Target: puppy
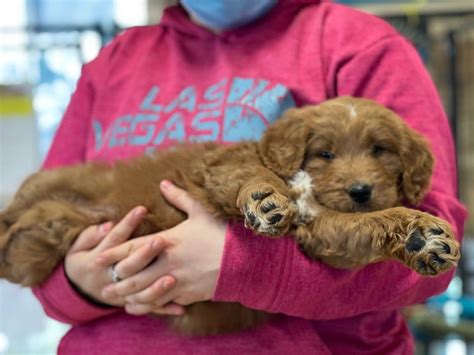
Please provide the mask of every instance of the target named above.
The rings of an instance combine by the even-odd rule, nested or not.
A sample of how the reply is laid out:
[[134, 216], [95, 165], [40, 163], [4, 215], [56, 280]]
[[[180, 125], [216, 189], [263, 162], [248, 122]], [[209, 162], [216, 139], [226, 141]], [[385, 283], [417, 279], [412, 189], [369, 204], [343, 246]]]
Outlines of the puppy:
[[[225, 220], [243, 218], [247, 227], [262, 235], [275, 238], [291, 233], [308, 256], [339, 268], [351, 268], [394, 258], [422, 275], [436, 275], [455, 266], [460, 256], [459, 247], [448, 224], [435, 216], [401, 206], [404, 201], [416, 206], [430, 186], [433, 158], [425, 140], [410, 128], [393, 112], [370, 100], [343, 97], [327, 101], [319, 105], [290, 110], [267, 131], [260, 142], [245, 142], [226, 147], [211, 143], [180, 146], [176, 149], [119, 163], [112, 167], [95, 163], [38, 172], [25, 181], [10, 204], [0, 215], [0, 277], [25, 286], [37, 285], [45, 280], [64, 256], [76, 237], [88, 226], [108, 221], [118, 222], [129, 210], [138, 205], [144, 205], [149, 212], [133, 236], [140, 236], [171, 228], [185, 219], [185, 215], [165, 202], [159, 192], [158, 183], [166, 178], [186, 190], [216, 217]], [[206, 335], [227, 332], [253, 326], [265, 319], [266, 315], [235, 304], [205, 302], [189, 306], [184, 317], [171, 317], [172, 327], [183, 334]]]

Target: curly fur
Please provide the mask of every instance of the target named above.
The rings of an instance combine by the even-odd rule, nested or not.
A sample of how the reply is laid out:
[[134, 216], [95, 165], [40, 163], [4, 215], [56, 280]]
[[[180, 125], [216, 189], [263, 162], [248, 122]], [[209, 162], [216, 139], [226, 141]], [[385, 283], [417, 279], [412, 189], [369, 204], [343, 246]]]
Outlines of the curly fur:
[[[339, 268], [351, 268], [386, 259], [398, 260], [423, 275], [436, 275], [455, 266], [459, 258], [459, 247], [448, 224], [437, 217], [401, 206], [404, 201], [413, 204], [419, 203], [429, 188], [433, 158], [426, 141], [409, 127], [392, 111], [370, 100], [343, 97], [328, 101], [320, 105], [289, 110], [277, 123], [269, 128], [260, 142], [246, 142], [226, 147], [211, 143], [181, 146], [174, 150], [119, 163], [112, 167], [95, 163], [38, 172], [26, 180], [10, 204], [0, 215], [0, 277], [27, 286], [34, 286], [44, 281], [64, 256], [78, 234], [89, 225], [109, 221], [119, 221], [129, 210], [138, 205], [146, 206], [148, 214], [133, 236], [144, 235], [167, 229], [183, 221], [185, 215], [167, 203], [159, 192], [159, 181], [168, 179], [185, 189], [213, 215], [224, 220], [243, 218], [247, 227], [262, 235], [275, 238], [291, 232], [309, 256]], [[189, 306], [185, 317], [170, 318], [172, 327], [184, 334], [197, 335], [215, 334], [254, 326], [266, 318], [263, 313], [247, 309], [237, 304], [219, 304], [207, 302]], [[355, 200], [350, 191], [356, 183], [371, 187], [370, 197], [365, 201]]]

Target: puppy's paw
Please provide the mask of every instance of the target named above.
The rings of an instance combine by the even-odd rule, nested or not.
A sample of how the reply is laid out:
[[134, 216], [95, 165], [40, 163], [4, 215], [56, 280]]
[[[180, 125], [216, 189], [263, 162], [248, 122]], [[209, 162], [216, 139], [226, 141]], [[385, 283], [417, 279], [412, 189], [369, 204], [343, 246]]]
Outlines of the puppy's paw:
[[253, 230], [257, 233], [272, 237], [278, 237], [283, 235], [288, 231], [295, 212], [295, 207], [288, 197], [278, 192], [270, 185], [263, 185], [255, 189], [246, 193], [246, 198], [241, 203], [240, 207], [244, 215], [246, 227]]
[[407, 236], [404, 247], [404, 262], [410, 267], [422, 275], [426, 275], [435, 276], [448, 270], [456, 266], [460, 256], [460, 248], [459, 243], [455, 240], [454, 235], [449, 225], [445, 222], [436, 217], [424, 213], [421, 217], [412, 222], [409, 226]]

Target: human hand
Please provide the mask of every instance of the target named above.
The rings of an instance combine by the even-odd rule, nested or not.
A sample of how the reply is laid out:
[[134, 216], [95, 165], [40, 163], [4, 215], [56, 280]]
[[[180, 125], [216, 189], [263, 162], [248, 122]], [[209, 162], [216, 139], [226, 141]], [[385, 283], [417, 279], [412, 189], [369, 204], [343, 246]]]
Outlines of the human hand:
[[[117, 283], [108, 285], [103, 291], [102, 296], [107, 299], [124, 298], [127, 303], [125, 308], [128, 313], [135, 314], [162, 313], [163, 306], [174, 306], [177, 315], [185, 311], [175, 305], [188, 305], [196, 302], [210, 300], [213, 295], [219, 273], [225, 238], [226, 226], [224, 222], [216, 220], [196, 201], [191, 198], [186, 192], [167, 181], [163, 181], [160, 187], [165, 198], [176, 207], [187, 213], [188, 219], [173, 228], [156, 234], [155, 237], [161, 237], [168, 246], [161, 253], [158, 259], [144, 270]], [[129, 253], [131, 241], [100, 254], [101, 263], [105, 265], [113, 264], [122, 259], [117, 267], [131, 259], [137, 258], [134, 252]], [[176, 286], [170, 278], [171, 274], [176, 280]], [[153, 238], [148, 238], [148, 243], [153, 243]]]
[[[108, 249], [121, 244], [129, 238], [134, 230], [139, 224], [146, 213], [145, 207], [137, 207], [130, 212], [115, 226], [110, 222], [97, 226], [90, 226], [83, 231], [72, 245], [65, 258], [65, 272], [72, 284], [83, 294], [95, 302], [107, 305], [118, 306], [125, 306], [125, 301], [123, 297], [104, 298], [101, 294], [101, 289], [111, 281], [111, 277], [109, 268], [100, 264], [95, 262], [98, 255]], [[158, 240], [153, 244], [148, 246], [146, 249], [142, 248], [139, 253], [143, 258], [141, 262], [146, 262], [147, 258], [149, 263], [166, 246]], [[145, 266], [138, 262], [131, 265], [139, 270]], [[138, 249], [139, 245], [138, 241], [134, 244]], [[133, 273], [134, 269], [129, 271]]]

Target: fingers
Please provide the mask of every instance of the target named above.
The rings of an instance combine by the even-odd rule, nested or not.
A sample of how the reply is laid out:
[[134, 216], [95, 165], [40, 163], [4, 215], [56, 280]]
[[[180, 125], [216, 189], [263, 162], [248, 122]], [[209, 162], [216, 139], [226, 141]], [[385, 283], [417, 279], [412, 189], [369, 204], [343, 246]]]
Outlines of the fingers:
[[176, 282], [175, 278], [167, 275], [159, 279], [155, 282], [149, 287], [143, 290], [129, 296], [125, 297], [127, 303], [136, 304], [154, 304], [155, 308], [161, 307], [171, 301], [173, 296], [169, 294], [167, 295], [168, 291], [175, 286]]
[[140, 249], [148, 247], [149, 248], [151, 244], [150, 240], [151, 236], [145, 236], [143, 237], [133, 238], [133, 239], [101, 252], [95, 259], [95, 263], [100, 266], [104, 267], [112, 265], [124, 260], [132, 255]]
[[163, 195], [167, 201], [177, 208], [185, 212], [189, 215], [193, 214], [199, 206], [189, 195], [186, 191], [182, 189], [177, 187], [168, 180], [163, 180], [160, 184], [160, 189]]
[[[148, 265], [167, 247], [167, 243], [162, 238], [154, 237], [149, 241], [144, 238], [144, 243], [138, 246], [136, 250], [125, 244], [120, 245], [117, 247], [107, 250], [100, 255], [96, 262], [104, 266], [108, 266], [117, 263], [114, 267], [115, 271], [120, 278], [124, 279], [136, 274]], [[129, 241], [129, 245], [133, 245], [133, 243]]]
[[98, 247], [99, 251], [107, 249], [118, 245], [129, 239], [133, 232], [138, 226], [145, 215], [146, 215], [147, 211], [143, 206], [140, 206], [135, 208], [131, 211], [115, 226], [111, 230], [108, 234], [102, 241]]
[[172, 303], [170, 303], [162, 307], [157, 307], [151, 304], [127, 304], [125, 307], [126, 312], [133, 315], [143, 315], [152, 313], [159, 315], [172, 315], [179, 316], [185, 314], [185, 307]]
[[96, 247], [100, 243], [110, 230], [112, 227], [112, 223], [108, 222], [100, 225], [96, 225], [88, 227], [82, 232], [80, 234], [71, 247], [68, 253], [74, 253], [82, 251], [90, 250]]
[[105, 287], [102, 291], [102, 295], [104, 298], [125, 297], [131, 295], [147, 288], [153, 284], [157, 280], [158, 276], [167, 274], [165, 270], [161, 270], [164, 265], [158, 260], [153, 263], [153, 264], [139, 272], [116, 283], [110, 284]]

